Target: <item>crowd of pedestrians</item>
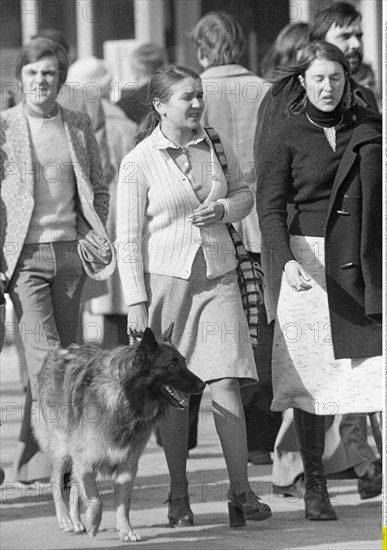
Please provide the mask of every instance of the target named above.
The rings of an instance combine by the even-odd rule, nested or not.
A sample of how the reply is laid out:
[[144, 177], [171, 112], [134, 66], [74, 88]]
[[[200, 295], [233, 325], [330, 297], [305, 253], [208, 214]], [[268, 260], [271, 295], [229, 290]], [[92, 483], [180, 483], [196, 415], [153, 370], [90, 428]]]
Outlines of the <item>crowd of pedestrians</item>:
[[[22, 48], [15, 70], [24, 92], [20, 102], [1, 112], [2, 142], [1, 224], [2, 234], [0, 305], [3, 311], [4, 294], [10, 299], [22, 338], [18, 351], [28, 366], [25, 413], [9, 481], [30, 482], [38, 476], [22, 469], [40, 451], [31, 432], [31, 412], [36, 396], [36, 376], [49, 350], [82, 341], [82, 316], [87, 313], [103, 317], [103, 347], [128, 343], [128, 333], [150, 327], [159, 335], [174, 321], [173, 343], [185, 357], [189, 368], [210, 386], [214, 418], [229, 476], [228, 507], [231, 527], [271, 517], [272, 511], [253, 491], [248, 481], [248, 461], [258, 464], [274, 463], [272, 481], [277, 493], [303, 497], [307, 520], [337, 520], [327, 489], [327, 477], [357, 478], [360, 499], [372, 498], [382, 492], [382, 465], [367, 440], [367, 415], [378, 415], [383, 408], [382, 371], [382, 127], [368, 67], [363, 64], [362, 16], [350, 3], [336, 2], [317, 14], [311, 26], [301, 22], [285, 26], [262, 61], [260, 77], [241, 64], [247, 42], [239, 21], [225, 12], [209, 12], [189, 33], [203, 74], [168, 62], [165, 50], [154, 44], [142, 44], [129, 59], [136, 85], [123, 88], [119, 102], [112, 103], [109, 93], [114, 76], [105, 62], [94, 57], [79, 59], [70, 65], [66, 39], [54, 29], [43, 29]], [[184, 412], [172, 408], [158, 426], [158, 443], [163, 446], [170, 474], [168, 516], [170, 527], [194, 525], [186, 473], [188, 450], [196, 445], [200, 396], [196, 396]], [[252, 346], [242, 293], [235, 229], [251, 263], [263, 269], [263, 297], [247, 295], [257, 309], [258, 340]], [[87, 102], [80, 90], [92, 82], [100, 93]], [[11, 167], [26, 166], [26, 177]], [[28, 329], [39, 325], [41, 338]], [[134, 251], [136, 261], [126, 261]]]

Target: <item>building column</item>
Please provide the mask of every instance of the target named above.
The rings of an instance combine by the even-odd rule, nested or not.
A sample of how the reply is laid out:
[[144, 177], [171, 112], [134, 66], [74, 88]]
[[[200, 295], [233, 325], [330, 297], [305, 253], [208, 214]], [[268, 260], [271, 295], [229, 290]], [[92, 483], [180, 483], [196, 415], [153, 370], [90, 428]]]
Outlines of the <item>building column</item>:
[[175, 53], [176, 63], [179, 64], [190, 67], [195, 70], [201, 70], [197, 58], [197, 54], [195, 46], [187, 37], [187, 33], [189, 33], [202, 17], [202, 4], [201, 0], [178, 0], [174, 2], [175, 14]]
[[360, 0], [359, 5], [359, 10], [362, 15], [362, 23], [364, 50], [364, 61], [372, 66], [375, 72], [376, 79], [380, 87], [381, 84], [382, 68], [382, 23], [383, 19], [382, 6], [382, 2], [366, 0]]
[[23, 44], [29, 42], [32, 36], [36, 35], [38, 32], [40, 18], [39, 13], [40, 6], [38, 0], [24, 0], [20, 2], [20, 10], [22, 33], [22, 40]]
[[134, 14], [135, 20], [135, 39], [144, 42], [151, 42], [163, 47], [165, 47], [165, 4], [164, 0], [141, 0], [134, 3], [135, 10]]
[[309, 23], [310, 19], [310, 0], [289, 0], [289, 23], [293, 23], [291, 24], [302, 22]]
[[93, 31], [95, 22], [99, 15], [95, 7], [93, 0], [77, 0], [76, 4], [77, 44], [77, 58], [92, 56], [94, 53], [93, 41], [94, 37], [94, 33]]

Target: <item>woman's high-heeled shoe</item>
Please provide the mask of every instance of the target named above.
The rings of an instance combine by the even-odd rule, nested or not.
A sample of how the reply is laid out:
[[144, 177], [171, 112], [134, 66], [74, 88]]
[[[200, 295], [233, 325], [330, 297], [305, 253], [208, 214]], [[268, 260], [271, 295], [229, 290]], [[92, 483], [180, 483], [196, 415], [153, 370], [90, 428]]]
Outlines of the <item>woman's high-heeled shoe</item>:
[[272, 512], [269, 506], [262, 502], [260, 500], [253, 492], [246, 492], [236, 496], [236, 493], [228, 492], [228, 499], [229, 523], [232, 528], [242, 527], [246, 525], [246, 520], [262, 521], [271, 517]]
[[168, 512], [169, 526], [173, 528], [180, 527], [186, 527], [194, 525], [194, 516], [189, 503], [189, 496], [179, 497], [173, 497], [171, 492], [169, 493], [167, 501], [168, 505]]

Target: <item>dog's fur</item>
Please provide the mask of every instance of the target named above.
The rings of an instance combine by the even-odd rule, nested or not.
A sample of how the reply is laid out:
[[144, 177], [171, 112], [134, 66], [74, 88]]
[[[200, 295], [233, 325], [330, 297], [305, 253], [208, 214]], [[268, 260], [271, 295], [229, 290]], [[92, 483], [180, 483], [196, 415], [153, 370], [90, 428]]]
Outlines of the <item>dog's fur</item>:
[[[122, 346], [105, 351], [95, 346], [82, 346], [72, 345], [66, 350], [50, 351], [38, 377], [40, 417], [33, 423], [34, 433], [42, 449], [48, 456], [51, 462], [56, 514], [59, 525], [64, 531], [80, 532], [86, 530], [92, 537], [97, 533], [102, 515], [102, 505], [95, 480], [97, 472], [107, 475], [116, 474], [115, 498], [117, 503], [116, 516], [120, 540], [125, 542], [139, 540], [138, 535], [132, 530], [129, 520], [130, 497], [137, 471], [139, 459], [156, 424], [165, 414], [169, 406], [184, 408], [187, 402], [179, 392], [191, 394], [202, 392], [205, 383], [187, 369], [184, 359], [170, 342], [173, 325], [167, 331], [157, 343], [151, 330], [147, 328], [140, 343], [133, 346]], [[72, 482], [69, 513], [63, 498], [63, 475], [68, 464], [72, 463]], [[81, 520], [79, 508], [80, 496], [86, 504], [86, 520], [84, 526]]]

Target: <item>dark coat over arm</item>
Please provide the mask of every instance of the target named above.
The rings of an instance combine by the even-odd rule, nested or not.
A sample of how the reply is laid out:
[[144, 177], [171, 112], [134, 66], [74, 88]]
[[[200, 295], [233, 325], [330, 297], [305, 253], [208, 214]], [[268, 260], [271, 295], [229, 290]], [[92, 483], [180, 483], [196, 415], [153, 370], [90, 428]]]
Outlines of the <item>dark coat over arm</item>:
[[377, 356], [382, 353], [381, 313], [382, 309], [382, 140], [380, 119], [364, 109], [357, 108], [358, 124], [354, 131], [351, 141], [340, 164], [333, 187], [327, 217], [325, 243], [326, 277], [334, 353], [336, 358]]

